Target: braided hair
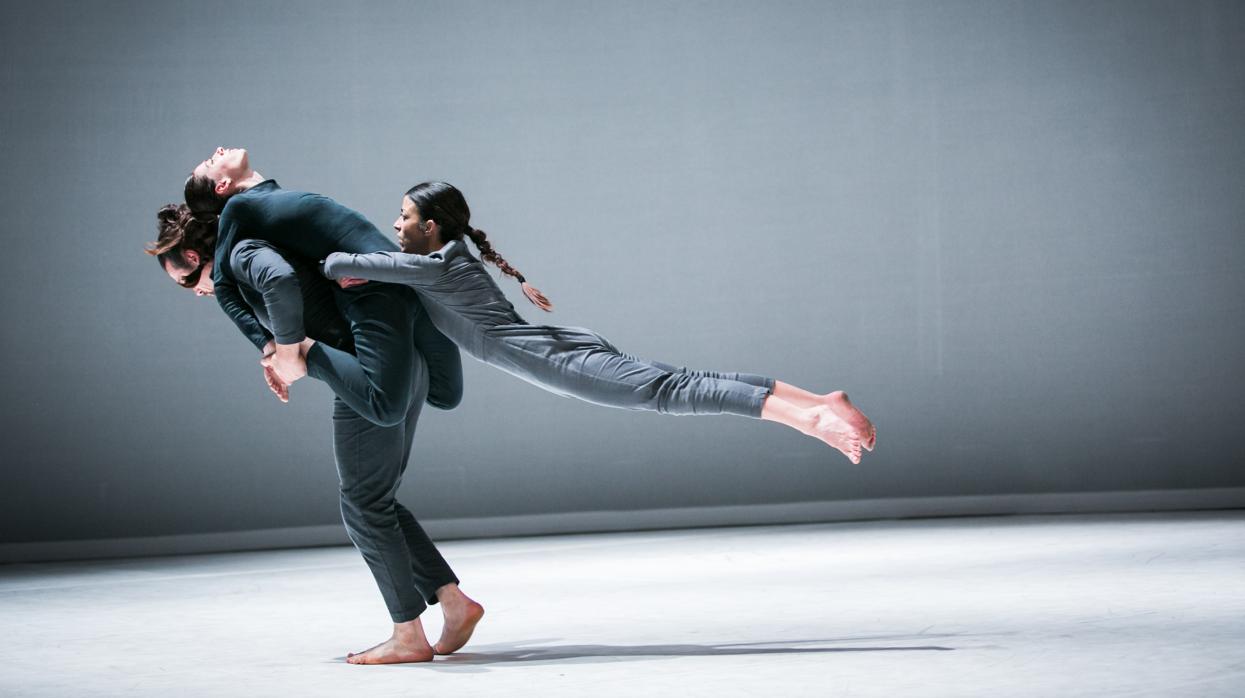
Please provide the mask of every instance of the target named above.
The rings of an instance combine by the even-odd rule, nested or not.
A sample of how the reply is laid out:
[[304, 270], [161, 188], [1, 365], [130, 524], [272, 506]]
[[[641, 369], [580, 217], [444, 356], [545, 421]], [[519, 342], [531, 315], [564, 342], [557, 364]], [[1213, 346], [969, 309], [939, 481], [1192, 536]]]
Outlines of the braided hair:
[[446, 182], [424, 182], [413, 187], [406, 192], [405, 196], [411, 199], [422, 218], [434, 220], [441, 226], [443, 240], [460, 240], [465, 236], [469, 237], [478, 249], [482, 260], [495, 265], [505, 274], [514, 278], [520, 283], [524, 294], [531, 302], [549, 313], [553, 306], [539, 290], [527, 283], [526, 279], [494, 249], [485, 232], [470, 226], [470, 210], [461, 191]]

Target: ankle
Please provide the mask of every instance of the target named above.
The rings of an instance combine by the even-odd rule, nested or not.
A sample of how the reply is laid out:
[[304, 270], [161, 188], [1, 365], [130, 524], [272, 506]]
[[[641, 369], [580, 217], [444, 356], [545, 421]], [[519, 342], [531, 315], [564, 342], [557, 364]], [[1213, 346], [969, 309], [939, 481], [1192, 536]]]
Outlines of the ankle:
[[463, 602], [466, 598], [456, 583], [449, 583], [437, 589], [435, 593], [439, 603], [444, 604], [458, 604]]
[[416, 618], [415, 620], [399, 623], [394, 623], [393, 636], [403, 640], [410, 640], [424, 638], [424, 633], [420, 619]]

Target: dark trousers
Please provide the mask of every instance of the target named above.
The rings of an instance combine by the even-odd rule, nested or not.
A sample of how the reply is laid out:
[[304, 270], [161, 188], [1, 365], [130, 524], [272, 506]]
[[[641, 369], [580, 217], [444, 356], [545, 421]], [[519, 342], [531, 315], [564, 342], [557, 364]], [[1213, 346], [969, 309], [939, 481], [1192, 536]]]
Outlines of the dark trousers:
[[435, 591], [441, 586], [459, 581], [411, 512], [395, 498], [411, 452], [418, 420], [424, 401], [447, 410], [459, 404], [462, 392], [461, 361], [457, 347], [433, 327], [411, 289], [387, 284], [370, 284], [338, 295], [338, 305], [351, 327], [355, 355], [317, 342], [307, 356], [308, 375], [325, 381], [336, 394], [333, 410], [334, 452], [339, 478], [341, 516], [348, 534], [368, 565], [394, 622], [405, 622], [417, 618], [428, 605], [437, 602]]
[[[405, 422], [411, 403], [424, 400], [441, 409], [453, 409], [461, 400], [463, 388], [459, 349], [432, 324], [414, 291], [410, 288], [391, 284], [370, 283], [338, 293], [338, 306], [351, 327], [354, 354], [317, 342], [308, 353], [306, 359], [308, 375], [323, 381], [356, 413], [381, 426], [394, 426]], [[422, 354], [427, 363], [423, 381], [426, 398], [413, 398], [414, 372]]]
[[334, 451], [339, 477], [341, 515], [348, 534], [368, 565], [394, 622], [406, 622], [418, 617], [428, 605], [437, 603], [436, 589], [459, 580], [411, 512], [395, 498], [410, 455], [417, 423], [428, 389], [427, 370], [419, 356], [413, 364], [412, 399], [403, 420], [393, 426], [381, 426], [355, 412], [340, 397], [334, 400], [333, 419]]

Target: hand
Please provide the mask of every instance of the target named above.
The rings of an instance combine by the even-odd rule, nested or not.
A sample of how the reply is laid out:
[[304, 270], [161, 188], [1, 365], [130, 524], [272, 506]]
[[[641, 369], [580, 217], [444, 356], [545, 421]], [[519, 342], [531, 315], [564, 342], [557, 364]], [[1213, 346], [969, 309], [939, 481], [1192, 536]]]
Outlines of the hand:
[[276, 345], [275, 340], [269, 340], [265, 345], [261, 351], [262, 353], [262, 358], [266, 358], [272, 355], [276, 350]]
[[286, 387], [307, 374], [307, 369], [305, 360], [299, 352], [299, 344], [291, 344], [287, 345], [277, 344], [275, 353], [261, 359], [261, 365], [274, 371], [276, 376]]
[[288, 384], [282, 382], [274, 370], [269, 366], [263, 366], [265, 380], [268, 386], [278, 399], [285, 403], [289, 402], [289, 388]]
[[351, 277], [340, 277], [338, 281], [339, 286], [344, 289], [364, 284], [368, 282], [366, 279]]

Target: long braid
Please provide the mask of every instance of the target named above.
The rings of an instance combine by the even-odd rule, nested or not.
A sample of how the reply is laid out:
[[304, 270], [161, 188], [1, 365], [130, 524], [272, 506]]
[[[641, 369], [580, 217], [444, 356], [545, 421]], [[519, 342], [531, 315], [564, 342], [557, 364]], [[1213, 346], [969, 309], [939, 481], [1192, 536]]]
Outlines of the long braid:
[[485, 232], [466, 225], [463, 229], [463, 233], [469, 237], [479, 250], [482, 260], [494, 264], [505, 274], [513, 277], [520, 282], [524, 294], [531, 302], [547, 312], [552, 312], [552, 304], [539, 290], [527, 283], [525, 277], [513, 267], [494, 249], [489, 241]]
[[464, 232], [473, 242], [479, 250], [483, 260], [494, 264], [504, 273], [515, 278], [521, 283], [525, 282], [525, 278], [496, 252], [488, 240], [485, 232], [468, 226]]

